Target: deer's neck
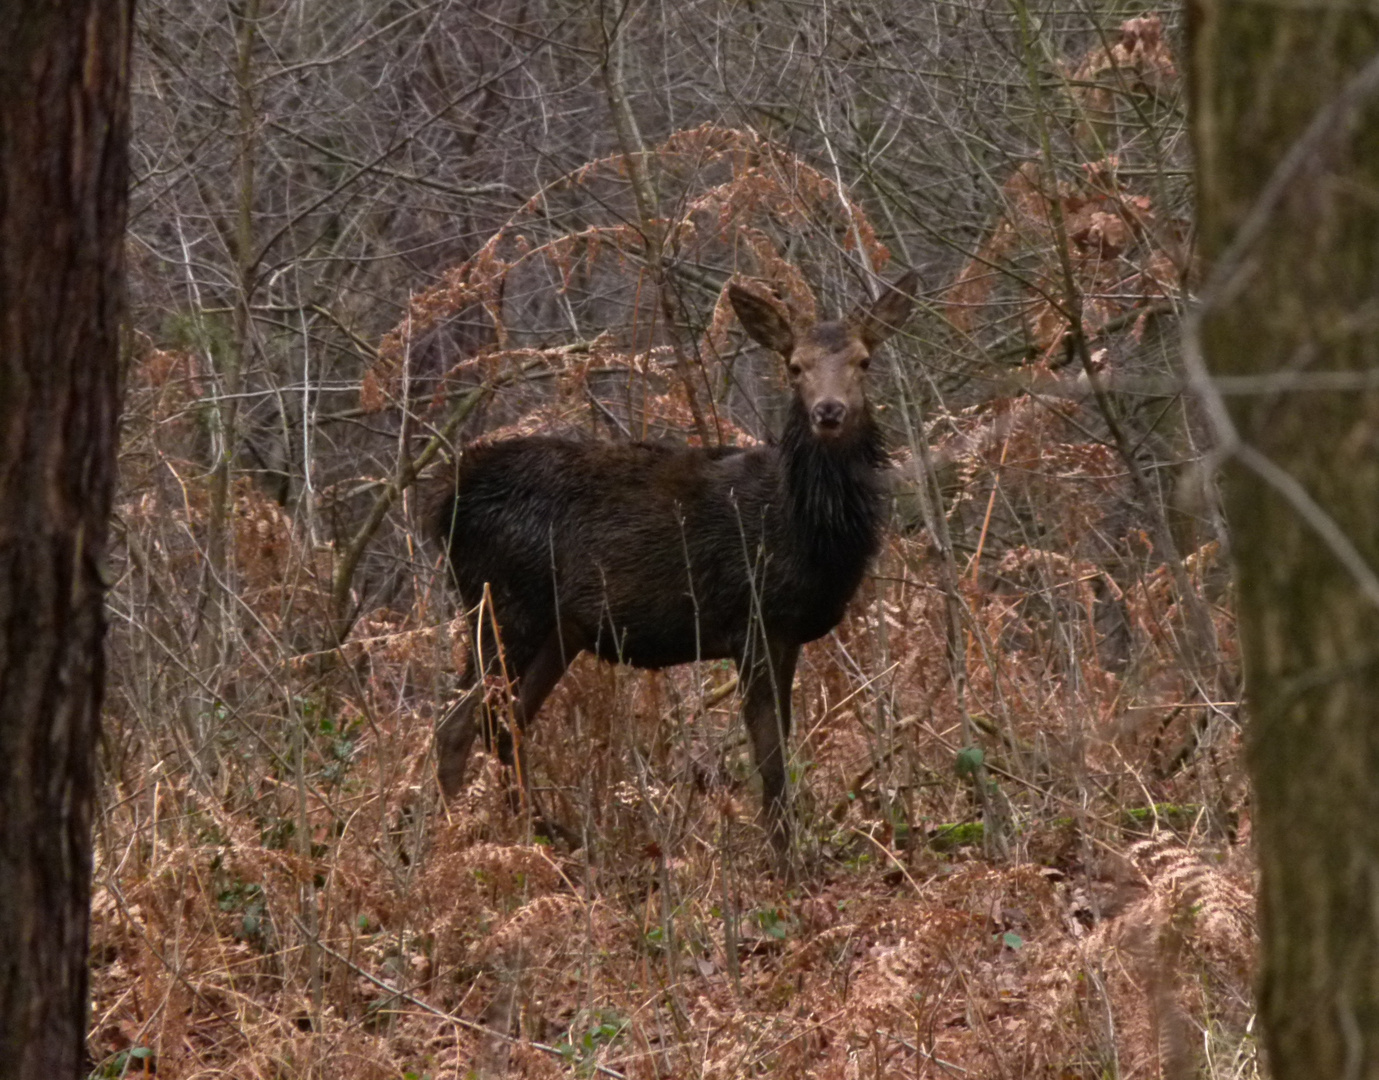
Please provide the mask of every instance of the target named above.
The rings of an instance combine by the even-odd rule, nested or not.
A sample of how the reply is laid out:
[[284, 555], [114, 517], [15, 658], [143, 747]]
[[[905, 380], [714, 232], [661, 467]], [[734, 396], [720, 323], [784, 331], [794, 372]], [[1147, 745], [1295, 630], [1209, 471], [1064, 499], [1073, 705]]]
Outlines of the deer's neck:
[[821, 440], [813, 434], [802, 403], [794, 402], [780, 443], [787, 504], [793, 541], [799, 543], [815, 561], [844, 572], [865, 563], [878, 550], [883, 513], [883, 495], [879, 471], [886, 458], [882, 437], [869, 411], [864, 410], [856, 430], [844, 440]]

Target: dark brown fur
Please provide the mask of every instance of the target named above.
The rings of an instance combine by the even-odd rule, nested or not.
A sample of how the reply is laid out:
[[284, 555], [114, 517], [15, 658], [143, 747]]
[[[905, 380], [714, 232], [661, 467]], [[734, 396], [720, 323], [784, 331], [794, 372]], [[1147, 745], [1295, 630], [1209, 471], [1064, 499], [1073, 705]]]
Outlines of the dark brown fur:
[[[439, 777], [447, 797], [458, 792], [478, 724], [480, 670], [505, 671], [515, 684], [514, 719], [524, 729], [576, 655], [586, 649], [607, 660], [653, 669], [699, 660], [731, 658], [739, 668], [744, 714], [774, 841], [787, 841], [785, 748], [790, 726], [790, 690], [800, 647], [836, 627], [878, 547], [883, 513], [879, 470], [886, 457], [862, 389], [871, 351], [908, 317], [916, 281], [910, 273], [873, 305], [846, 321], [820, 324], [797, 335], [775, 308], [735, 285], [729, 296], [747, 333], [786, 358], [795, 395], [780, 443], [748, 450], [709, 450], [657, 443], [612, 444], [547, 437], [520, 438], [468, 449], [459, 465], [456, 492], [446, 500], [439, 522], [457, 589], [469, 612], [472, 648], [462, 681], [470, 691], [438, 728]], [[499, 753], [511, 763], [511, 736], [499, 731]], [[492, 610], [479, 611], [487, 588]], [[502, 657], [491, 630], [496, 620]], [[485, 716], [485, 738], [496, 726]]]

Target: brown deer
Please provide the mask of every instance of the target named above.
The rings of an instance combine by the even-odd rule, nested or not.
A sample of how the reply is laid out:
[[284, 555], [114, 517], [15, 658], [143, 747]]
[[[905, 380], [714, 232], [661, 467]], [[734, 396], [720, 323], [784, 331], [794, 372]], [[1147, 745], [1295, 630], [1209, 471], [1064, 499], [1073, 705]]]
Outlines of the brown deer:
[[849, 319], [793, 327], [774, 306], [734, 283], [728, 296], [746, 333], [785, 359], [794, 396], [780, 442], [747, 450], [694, 448], [664, 443], [612, 443], [526, 436], [466, 450], [438, 521], [456, 587], [469, 613], [471, 648], [461, 684], [469, 691], [437, 728], [439, 782], [447, 798], [458, 792], [477, 729], [511, 766], [512, 738], [488, 713], [481, 674], [505, 673], [515, 687], [512, 718], [524, 731], [576, 655], [589, 649], [605, 660], [653, 669], [700, 660], [730, 658], [737, 664], [744, 713], [772, 840], [781, 851], [788, 846], [785, 751], [791, 720], [791, 687], [800, 647], [836, 627], [879, 545], [885, 507], [881, 471], [887, 457], [863, 390], [872, 354], [909, 317], [918, 276], [910, 271]]

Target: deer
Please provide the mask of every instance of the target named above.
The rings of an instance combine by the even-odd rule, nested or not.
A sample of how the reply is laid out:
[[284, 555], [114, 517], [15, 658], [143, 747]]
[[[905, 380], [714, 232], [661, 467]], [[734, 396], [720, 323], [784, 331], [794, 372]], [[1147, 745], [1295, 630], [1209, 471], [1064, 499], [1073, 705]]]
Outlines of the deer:
[[844, 319], [795, 326], [776, 306], [734, 281], [726, 292], [745, 334], [784, 359], [792, 396], [779, 440], [748, 449], [691, 447], [668, 442], [611, 442], [533, 434], [464, 449], [435, 521], [468, 623], [469, 644], [459, 703], [438, 723], [435, 738], [439, 784], [447, 801], [459, 793], [477, 731], [508, 767], [514, 764], [512, 733], [499, 723], [485, 692], [485, 675], [504, 674], [512, 690], [510, 717], [522, 734], [577, 655], [587, 650], [606, 661], [652, 670], [698, 661], [733, 660], [769, 837], [782, 857], [791, 846], [786, 764], [793, 678], [802, 647], [835, 629], [880, 547], [886, 508], [884, 441], [865, 396], [866, 374], [876, 349], [909, 319], [919, 277], [911, 270]]

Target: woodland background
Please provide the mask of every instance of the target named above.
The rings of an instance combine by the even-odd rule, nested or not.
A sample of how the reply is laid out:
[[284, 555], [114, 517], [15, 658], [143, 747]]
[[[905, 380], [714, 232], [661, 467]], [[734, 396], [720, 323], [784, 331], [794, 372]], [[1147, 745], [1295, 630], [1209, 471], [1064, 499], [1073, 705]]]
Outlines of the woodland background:
[[[1183, 392], [1177, 319], [1195, 267], [1177, 11], [1132, 4], [738, 0], [479, 0], [142, 2], [136, 28], [128, 354], [94, 899], [90, 1052], [95, 1076], [384, 1078], [481, 1076], [1244, 1077], [1258, 1075], [1251, 997], [1254, 895], [1238, 711], [1238, 659], [1221, 524], [1202, 455], [1204, 424]], [[723, 295], [734, 273], [764, 281], [796, 318], [838, 313], [911, 265], [926, 282], [920, 310], [872, 371], [872, 395], [894, 451], [894, 527], [845, 624], [806, 650], [795, 690], [794, 775], [802, 878], [773, 875], [728, 669], [713, 663], [653, 675], [580, 660], [548, 703], [526, 749], [538, 790], [583, 846], [551, 845], [509, 808], [509, 782], [486, 754], [458, 805], [440, 804], [430, 754], [430, 728], [453, 700], [462, 631], [427, 515], [463, 442], [534, 430], [745, 445], [778, 431], [786, 390], [778, 360], [746, 342]]]

